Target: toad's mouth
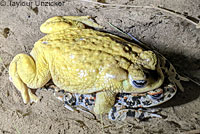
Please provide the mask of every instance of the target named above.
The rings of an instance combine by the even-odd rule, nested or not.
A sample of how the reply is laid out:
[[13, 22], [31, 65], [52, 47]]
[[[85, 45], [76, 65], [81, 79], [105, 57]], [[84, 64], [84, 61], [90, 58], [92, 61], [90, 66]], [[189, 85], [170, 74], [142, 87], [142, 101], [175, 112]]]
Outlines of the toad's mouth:
[[137, 88], [142, 88], [146, 86], [147, 82], [146, 80], [133, 80], [132, 82], [133, 86], [135, 86]]

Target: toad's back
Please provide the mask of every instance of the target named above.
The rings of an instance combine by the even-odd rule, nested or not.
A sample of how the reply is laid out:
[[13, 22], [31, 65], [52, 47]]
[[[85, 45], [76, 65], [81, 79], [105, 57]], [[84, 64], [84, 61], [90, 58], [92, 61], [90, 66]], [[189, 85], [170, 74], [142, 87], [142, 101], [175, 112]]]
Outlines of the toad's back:
[[101, 79], [105, 76], [106, 69], [115, 69], [122, 68], [126, 70], [130, 64], [136, 60], [135, 56], [143, 50], [137, 46], [130, 45], [128, 42], [118, 37], [105, 33], [100, 32], [90, 29], [79, 29], [73, 30], [69, 29], [47, 35], [35, 43], [34, 47], [31, 54], [35, 59], [38, 59], [38, 56], [42, 56], [48, 64], [50, 70], [51, 76], [55, 84], [61, 88], [74, 89], [79, 90], [86, 89], [83, 91], [87, 93], [99, 90], [105, 86], [105, 80]]

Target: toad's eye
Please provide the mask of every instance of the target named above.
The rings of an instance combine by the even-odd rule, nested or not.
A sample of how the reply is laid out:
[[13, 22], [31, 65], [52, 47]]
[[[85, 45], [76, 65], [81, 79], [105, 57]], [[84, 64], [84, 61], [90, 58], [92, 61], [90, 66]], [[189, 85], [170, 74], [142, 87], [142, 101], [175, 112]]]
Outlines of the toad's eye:
[[146, 76], [142, 78], [141, 76], [141, 79], [138, 79], [138, 77], [136, 81], [134, 78], [133, 79], [131, 75], [129, 75], [129, 81], [132, 86], [136, 88], [142, 88], [146, 86], [147, 84]]
[[162, 98], [163, 96], [162, 92], [161, 94], [150, 95], [151, 98], [155, 100], [158, 100]]
[[141, 88], [145, 87], [145, 86], [147, 82], [146, 80], [132, 80], [132, 85], [137, 88]]
[[147, 93], [150, 97], [151, 99], [158, 100], [162, 98], [163, 96], [163, 89], [159, 88], [157, 89], [156, 89], [152, 91], [147, 92]]

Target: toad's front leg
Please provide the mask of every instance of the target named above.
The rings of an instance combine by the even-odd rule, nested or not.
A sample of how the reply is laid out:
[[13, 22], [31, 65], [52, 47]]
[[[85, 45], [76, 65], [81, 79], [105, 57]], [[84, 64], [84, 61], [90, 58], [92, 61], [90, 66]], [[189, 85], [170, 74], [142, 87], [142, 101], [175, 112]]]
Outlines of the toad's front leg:
[[115, 99], [116, 93], [115, 93], [111, 91], [104, 91], [96, 93], [96, 99], [95, 103], [94, 112], [97, 114], [103, 114], [108, 113], [113, 106], [115, 102]]
[[50, 79], [50, 73], [48, 68], [48, 64], [45, 63], [42, 57], [38, 57], [36, 61], [30, 56], [25, 54], [20, 54], [16, 55], [10, 64], [9, 69], [9, 74], [12, 81], [15, 86], [20, 92], [22, 96], [24, 103], [30, 103], [28, 102], [32, 101], [36, 102], [38, 100], [37, 96], [34, 95], [29, 88], [39, 88], [45, 85]]

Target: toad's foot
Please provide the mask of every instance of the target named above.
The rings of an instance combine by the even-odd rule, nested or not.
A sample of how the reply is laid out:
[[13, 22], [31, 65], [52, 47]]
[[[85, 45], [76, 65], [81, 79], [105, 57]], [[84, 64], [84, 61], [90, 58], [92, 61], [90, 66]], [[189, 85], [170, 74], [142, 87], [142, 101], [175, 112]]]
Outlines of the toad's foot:
[[103, 114], [108, 113], [113, 106], [115, 102], [115, 99], [116, 93], [111, 92], [107, 91], [104, 91], [96, 93], [96, 99], [94, 109], [95, 114], [101, 114], [99, 115]]
[[[46, 65], [45, 63], [41, 62], [42, 58], [41, 60], [42, 57], [38, 58], [37, 61], [34, 61], [32, 57], [28, 55], [24, 54], [20, 54], [16, 55], [10, 64], [9, 69], [9, 73], [11, 81], [20, 92], [22, 96], [24, 103], [35, 102], [36, 102], [39, 100], [37, 96], [32, 93], [30, 88], [39, 88], [46, 84], [49, 80], [50, 79], [50, 75]], [[43, 72], [42, 74], [37, 72]]]

